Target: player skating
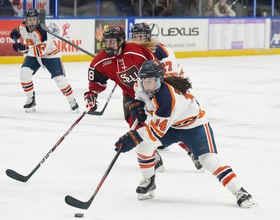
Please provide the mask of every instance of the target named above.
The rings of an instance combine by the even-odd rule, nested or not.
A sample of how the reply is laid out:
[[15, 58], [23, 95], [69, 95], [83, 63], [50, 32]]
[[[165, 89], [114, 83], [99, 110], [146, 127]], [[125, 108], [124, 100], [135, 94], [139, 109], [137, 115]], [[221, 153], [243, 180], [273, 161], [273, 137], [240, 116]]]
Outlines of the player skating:
[[[13, 45], [13, 49], [18, 52], [24, 52], [26, 55], [20, 71], [20, 77], [21, 85], [27, 97], [27, 100], [24, 106], [23, 106], [26, 112], [32, 112], [36, 111], [36, 106], [34, 86], [33, 82], [32, 77], [37, 71], [41, 67], [46, 68], [50, 73], [52, 78], [55, 82], [57, 86], [69, 102], [70, 106], [70, 110], [75, 113], [79, 113], [79, 107], [74, 97], [72, 89], [65, 76], [64, 68], [61, 60], [61, 56], [58, 49], [55, 45], [51, 36], [51, 35], [41, 28], [39, 21], [39, 14], [37, 10], [33, 8], [26, 10], [24, 14], [24, 20], [22, 24], [18, 27], [12, 30], [10, 36], [15, 42]], [[23, 43], [19, 43], [18, 40], [22, 37], [23, 39]]]
[[[162, 67], [164, 72], [164, 77], [176, 76], [181, 77], [186, 77], [182, 67], [181, 66], [177, 61], [174, 53], [172, 49], [167, 47], [163, 44], [159, 42], [152, 38], [152, 31], [148, 24], [144, 22], [140, 23], [136, 23], [131, 29], [131, 40], [137, 42], [144, 45], [150, 49], [161, 64]], [[203, 170], [198, 158], [196, 158], [189, 148], [182, 142], [178, 142], [179, 146], [186, 150], [188, 154], [192, 160], [197, 170]], [[165, 149], [169, 146], [161, 146], [157, 148], [160, 149]]]
[[145, 61], [139, 71], [138, 83], [134, 85], [136, 102], [143, 103], [147, 114], [146, 126], [135, 130], [131, 130], [121, 137], [115, 144], [117, 150], [121, 147], [122, 152], [128, 151], [135, 147], [143, 178], [136, 190], [139, 200], [150, 199], [154, 197], [154, 190], [156, 190], [154, 164], [155, 166], [155, 151], [160, 142], [168, 145], [182, 141], [190, 147], [194, 155], [198, 157], [204, 169], [214, 175], [237, 199], [237, 203], [240, 207], [249, 208], [256, 205], [250, 194], [243, 188], [231, 167], [220, 159], [215, 142], [213, 131], [205, 115], [205, 111], [201, 109], [200, 105], [196, 99], [189, 91], [191, 84], [187, 78], [176, 77], [164, 78], [163, 69], [158, 61]]
[[[125, 33], [122, 27], [118, 26], [113, 26], [106, 29], [103, 34], [102, 44], [104, 45], [104, 49], [99, 52], [90, 64], [88, 72], [89, 87], [89, 91], [84, 93], [84, 98], [87, 104], [90, 109], [88, 113], [94, 112], [97, 108], [96, 101], [99, 93], [104, 91], [107, 87], [107, 81], [110, 80], [114, 81], [123, 91], [123, 106], [124, 118], [128, 123], [131, 128], [133, 121], [128, 108], [127, 103], [134, 99], [135, 93], [133, 87], [134, 83], [136, 82], [138, 71], [143, 62], [147, 60], [154, 60], [155, 58], [150, 50], [140, 45], [133, 43], [127, 43]], [[158, 162], [156, 168], [157, 171], [163, 171], [164, 169], [162, 159], [158, 153]]]

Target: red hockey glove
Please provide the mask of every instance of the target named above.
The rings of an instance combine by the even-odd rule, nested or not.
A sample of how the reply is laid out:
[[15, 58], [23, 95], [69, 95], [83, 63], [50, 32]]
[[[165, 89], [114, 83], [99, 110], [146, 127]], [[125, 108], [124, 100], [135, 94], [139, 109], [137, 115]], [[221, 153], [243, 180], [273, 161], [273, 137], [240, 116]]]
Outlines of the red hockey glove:
[[129, 151], [135, 147], [136, 147], [136, 145], [140, 144], [143, 140], [137, 131], [133, 130], [128, 131], [126, 134], [119, 138], [119, 140], [115, 143], [116, 149], [115, 147], [115, 151], [118, 151], [120, 147], [121, 148], [121, 152], [125, 152]]
[[87, 91], [89, 92], [85, 92], [84, 95], [84, 99], [86, 103], [86, 108], [87, 108], [91, 109], [87, 112], [90, 113], [88, 112], [95, 111], [97, 108], [97, 102], [96, 100], [98, 96], [98, 92], [96, 91]]
[[135, 99], [129, 102], [129, 110], [131, 115], [134, 120], [138, 119], [139, 123], [145, 122], [145, 121], [147, 118], [147, 116], [144, 109], [145, 103], [139, 100]]

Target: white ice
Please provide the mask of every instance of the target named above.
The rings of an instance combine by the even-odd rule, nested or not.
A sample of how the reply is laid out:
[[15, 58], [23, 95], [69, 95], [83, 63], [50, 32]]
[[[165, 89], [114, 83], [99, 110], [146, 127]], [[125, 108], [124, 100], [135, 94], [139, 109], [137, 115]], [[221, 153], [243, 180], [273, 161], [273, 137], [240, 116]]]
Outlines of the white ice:
[[[167, 172], [157, 174], [156, 179], [157, 188], [154, 199], [147, 201], [137, 201], [135, 190], [142, 178], [137, 163], [135, 150], [120, 155], [113, 168], [88, 209], [84, 210], [71, 207], [64, 202], [65, 195], [69, 195], [86, 202], [93, 194], [107, 168], [115, 155], [114, 142], [129, 129], [123, 118], [121, 90], [117, 88], [103, 116], [94, 116], [86, 115], [80, 122], [65, 138], [31, 178], [25, 183], [19, 182], [8, 177], [5, 173], [6, 169], [12, 169], [24, 175], [28, 175], [71, 126], [85, 109], [83, 94], [87, 89], [87, 74], [88, 62], [72, 63], [65, 63], [67, 77], [72, 86], [81, 109], [80, 114], [70, 114], [68, 103], [59, 91], [46, 70], [39, 70], [33, 78], [36, 92], [37, 112], [32, 114], [26, 114], [22, 107], [26, 99], [19, 82], [19, 64], [11, 65], [0, 65], [0, 147], [0, 220], [65, 220], [74, 219], [74, 213], [84, 213], [84, 219], [97, 220], [165, 220], [169, 219], [222, 220], [264, 220], [280, 220], [280, 174], [279, 167], [280, 143], [280, 55], [222, 57], [179, 59], [193, 84], [193, 92], [206, 112], [214, 131], [219, 153], [225, 162], [232, 166], [244, 188], [251, 193], [258, 206], [251, 209], [242, 209], [237, 206], [235, 197], [228, 191], [210, 174], [197, 171], [186, 153], [176, 145], [172, 145], [169, 151], [161, 152]], [[104, 105], [114, 84], [110, 82], [106, 91], [99, 95], [100, 109]]]

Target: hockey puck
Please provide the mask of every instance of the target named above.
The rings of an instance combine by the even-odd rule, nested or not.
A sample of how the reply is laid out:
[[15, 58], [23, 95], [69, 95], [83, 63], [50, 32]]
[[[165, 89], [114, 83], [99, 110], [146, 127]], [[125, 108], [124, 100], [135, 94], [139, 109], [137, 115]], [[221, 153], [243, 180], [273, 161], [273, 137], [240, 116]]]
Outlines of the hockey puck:
[[74, 217], [79, 218], [85, 217], [84, 216], [84, 214], [82, 213], [75, 213]]

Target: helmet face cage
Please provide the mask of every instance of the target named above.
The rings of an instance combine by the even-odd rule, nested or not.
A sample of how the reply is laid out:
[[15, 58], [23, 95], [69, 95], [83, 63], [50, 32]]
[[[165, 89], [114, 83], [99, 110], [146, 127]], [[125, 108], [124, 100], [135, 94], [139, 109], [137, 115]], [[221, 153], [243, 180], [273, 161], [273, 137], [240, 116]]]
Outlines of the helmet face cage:
[[[30, 31], [34, 31], [37, 27], [39, 24], [39, 14], [37, 10], [32, 8], [31, 9], [27, 9], [24, 14], [24, 18], [25, 22], [26, 25], [29, 30]], [[36, 23], [29, 24], [30, 22], [29, 23], [29, 18], [36, 18]]]
[[[113, 56], [117, 55], [121, 47], [125, 44], [125, 40], [126, 36], [124, 31], [123, 28], [119, 26], [114, 26], [116, 27], [109, 27], [104, 31], [103, 35], [102, 46], [105, 50], [106, 54], [110, 56]], [[106, 46], [105, 41], [109, 39], [116, 39], [118, 45], [117, 48], [107, 47]]]
[[[163, 80], [164, 74], [161, 64], [156, 60], [146, 60], [142, 65], [138, 73], [138, 84], [140, 87], [140, 91], [145, 93], [146, 94], [151, 98], [158, 92], [162, 84]], [[156, 88], [152, 91], [147, 91], [144, 86], [143, 83], [143, 81], [147, 78], [154, 78], [156, 82]]]
[[131, 30], [131, 34], [130, 38], [133, 40], [143, 42], [150, 41], [151, 39], [151, 30], [148, 24], [144, 22], [142, 23], [137, 23], [133, 26]]

